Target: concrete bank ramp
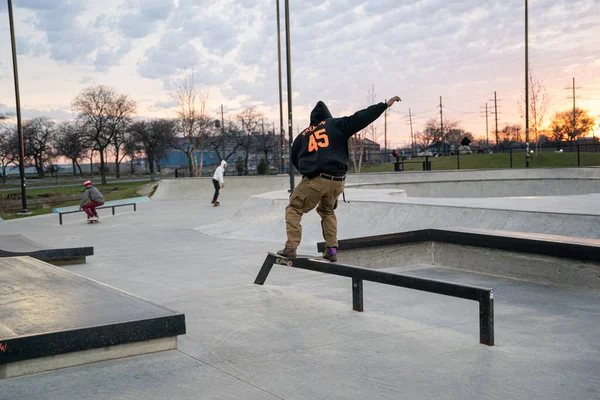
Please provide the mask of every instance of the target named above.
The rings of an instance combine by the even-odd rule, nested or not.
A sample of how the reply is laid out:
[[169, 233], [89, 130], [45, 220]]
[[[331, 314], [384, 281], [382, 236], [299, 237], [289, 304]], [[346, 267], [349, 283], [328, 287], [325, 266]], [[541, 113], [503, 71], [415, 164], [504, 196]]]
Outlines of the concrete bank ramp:
[[[272, 191], [289, 189], [290, 185], [289, 176], [240, 176], [225, 176], [225, 186], [221, 191], [222, 198], [233, 199], [245, 199], [253, 195]], [[206, 199], [209, 203], [212, 198], [214, 191], [214, 187], [212, 182], [212, 178], [184, 178], [180, 179], [162, 179], [152, 199], [155, 200], [183, 200]], [[295, 183], [299, 182], [300, 177], [296, 177]]]
[[[419, 172], [348, 174], [346, 182], [347, 188], [397, 189], [406, 190], [408, 197], [453, 197], [457, 198], [490, 197], [555, 196], [596, 193], [600, 193], [600, 168], [559, 168], [435, 171]], [[222, 199], [247, 199], [251, 196], [273, 191], [286, 190], [290, 188], [289, 175], [275, 176], [225, 176], [225, 187], [222, 192]], [[162, 179], [152, 200], [211, 200], [214, 190], [211, 178], [181, 178], [179, 179]], [[295, 185], [301, 180], [301, 176], [295, 176]]]
[[[413, 198], [400, 195], [390, 195], [390, 189], [347, 189], [346, 198], [350, 203], [344, 203], [341, 198], [336, 212], [338, 221], [338, 235], [340, 239], [432, 228], [459, 226], [486, 229], [541, 233], [596, 239], [600, 239], [600, 195], [586, 195], [542, 197], [484, 198], [460, 199], [456, 198]], [[289, 200], [287, 190], [252, 196], [232, 218], [215, 224], [195, 228], [199, 231], [212, 236], [230, 239], [282, 242], [286, 239], [284, 212]], [[319, 215], [314, 211], [303, 217], [303, 243], [312, 245], [322, 240]]]

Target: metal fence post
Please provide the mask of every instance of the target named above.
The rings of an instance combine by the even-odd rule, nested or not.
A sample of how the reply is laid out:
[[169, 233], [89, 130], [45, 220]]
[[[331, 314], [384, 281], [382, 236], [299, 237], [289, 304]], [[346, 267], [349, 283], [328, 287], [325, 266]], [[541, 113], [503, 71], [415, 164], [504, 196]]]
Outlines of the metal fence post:
[[364, 311], [363, 304], [363, 280], [358, 278], [353, 277], [352, 280], [353, 307], [353, 310], [361, 312]]
[[577, 147], [577, 157], [578, 167], [582, 166], [580, 164], [580, 146], [578, 142]]
[[479, 298], [480, 330], [480, 343], [490, 346], [494, 346], [494, 305], [493, 290], [488, 293], [480, 293]]
[[512, 150], [512, 148], [509, 148], [510, 165], [510, 168], [513, 168]]
[[457, 169], [460, 170], [460, 161], [459, 152], [457, 149], [456, 153], [457, 163]]

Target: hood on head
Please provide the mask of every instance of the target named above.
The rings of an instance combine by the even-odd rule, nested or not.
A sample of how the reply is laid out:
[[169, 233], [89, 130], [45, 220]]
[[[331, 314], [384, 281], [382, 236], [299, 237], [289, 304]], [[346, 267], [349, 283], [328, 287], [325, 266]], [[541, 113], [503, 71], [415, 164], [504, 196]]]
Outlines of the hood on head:
[[220, 165], [223, 167], [227, 166], [227, 162], [224, 160], [222, 160]]
[[310, 117], [310, 125], [313, 126], [327, 119], [332, 118], [332, 116], [327, 106], [322, 101], [318, 101], [314, 108], [311, 112]]

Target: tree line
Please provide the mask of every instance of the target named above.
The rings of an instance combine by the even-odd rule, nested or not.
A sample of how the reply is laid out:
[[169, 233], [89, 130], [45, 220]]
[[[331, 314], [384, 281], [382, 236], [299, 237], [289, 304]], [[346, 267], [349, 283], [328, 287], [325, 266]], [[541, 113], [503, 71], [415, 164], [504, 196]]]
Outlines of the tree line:
[[[544, 127], [544, 121], [550, 102], [545, 83], [530, 69], [528, 77], [529, 81], [529, 142], [534, 144], [572, 142], [587, 135], [594, 130], [599, 122], [589, 115], [588, 110], [576, 107], [556, 112], [551, 118], [549, 123]], [[422, 129], [416, 133], [417, 147], [423, 150], [433, 145], [438, 146], [443, 143], [457, 147], [465, 136], [478, 146], [487, 146], [490, 142], [498, 146], [507, 146], [524, 143], [526, 139], [526, 131], [522, 124], [505, 123], [498, 130], [489, 128], [488, 135], [490, 139], [488, 144], [485, 137], [473, 138], [473, 134], [462, 129], [457, 121], [443, 118], [443, 128], [438, 118], [432, 118], [427, 121]], [[525, 120], [526, 103], [523, 93], [518, 103], [518, 108], [521, 118]]]
[[[23, 122], [23, 141], [26, 165], [35, 167], [38, 177], [45, 178], [47, 166], [60, 157], [71, 161], [74, 173], [83, 174], [81, 164], [87, 159], [91, 161], [99, 158], [102, 184], [106, 184], [107, 162], [112, 159], [117, 179], [121, 176], [121, 164], [128, 158], [133, 172], [133, 163], [136, 159], [145, 158], [152, 178], [160, 167], [160, 160], [171, 150], [178, 150], [185, 153], [190, 176], [202, 176], [204, 151], [214, 151], [218, 158], [229, 161], [230, 157], [237, 156], [238, 171], [247, 174], [250, 153], [258, 154], [268, 164], [269, 160], [275, 161], [281, 150], [281, 138], [268, 128], [269, 122], [253, 107], [246, 108], [233, 119], [221, 120], [207, 113], [207, 96], [196, 86], [192, 74], [187, 74], [171, 95], [175, 104], [175, 117], [150, 120], [135, 119], [137, 104], [132, 98], [104, 85], [93, 86], [83, 90], [72, 102], [72, 109], [76, 116], [73, 121], [58, 122], [46, 117], [37, 117]], [[11, 164], [18, 165], [19, 159], [17, 128], [5, 119], [0, 126], [0, 162], [2, 177], [6, 180], [6, 168]]]

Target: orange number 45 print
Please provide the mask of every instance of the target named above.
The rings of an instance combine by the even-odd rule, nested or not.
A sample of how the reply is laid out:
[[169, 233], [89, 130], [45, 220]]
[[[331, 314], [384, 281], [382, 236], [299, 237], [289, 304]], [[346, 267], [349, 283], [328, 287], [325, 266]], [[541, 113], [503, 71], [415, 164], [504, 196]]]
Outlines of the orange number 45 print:
[[329, 147], [329, 140], [325, 128], [317, 131], [313, 134], [309, 136], [309, 141], [308, 150], [309, 152], [318, 151], [319, 147]]

